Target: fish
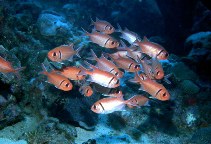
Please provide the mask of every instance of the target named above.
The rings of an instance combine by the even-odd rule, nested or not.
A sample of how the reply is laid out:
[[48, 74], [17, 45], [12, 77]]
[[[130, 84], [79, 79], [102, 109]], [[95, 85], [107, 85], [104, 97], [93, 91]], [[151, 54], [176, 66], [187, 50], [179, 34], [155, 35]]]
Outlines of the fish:
[[161, 64], [157, 59], [156, 57], [151, 59], [152, 61], [152, 71], [154, 78], [158, 80], [163, 79], [165, 74], [164, 75], [164, 71]]
[[118, 30], [117, 28], [116, 32], [120, 32], [121, 34], [121, 36], [120, 37], [125, 40], [129, 42], [131, 44], [133, 44], [137, 39], [141, 40], [138, 34], [129, 30], [128, 30], [126, 27], [123, 31], [120, 25], [118, 24], [117, 23]]
[[65, 60], [71, 61], [73, 60], [73, 56], [76, 55], [80, 58], [79, 51], [83, 48], [81, 47], [80, 47], [76, 50], [73, 49], [73, 44], [69, 44], [71, 45], [62, 45], [53, 49], [48, 52], [48, 57], [51, 61], [60, 62], [64, 61]]
[[94, 82], [102, 86], [110, 88], [115, 88], [119, 86], [120, 84], [119, 79], [114, 75], [106, 71], [104, 71], [93, 65], [92, 65], [85, 61], [85, 62], [92, 70], [93, 71], [85, 70], [85, 69], [81, 71], [78, 75], [87, 75], [91, 76], [86, 80], [89, 81]]
[[84, 80], [85, 78], [85, 76], [83, 75], [78, 75], [82, 70], [82, 68], [74, 66], [68, 66], [70, 67], [66, 67], [58, 71], [59, 74], [64, 76], [72, 80]]
[[119, 55], [118, 58], [113, 56], [109, 54], [108, 54], [114, 62], [118, 67], [123, 69], [129, 72], [136, 72], [140, 70], [140, 65], [130, 58], [124, 58]]
[[128, 104], [130, 104], [130, 98], [129, 100], [125, 100], [122, 98], [108, 97], [110, 98], [105, 98], [101, 99], [93, 104], [91, 108], [92, 111], [99, 114], [107, 114], [112, 113], [116, 111], [123, 111], [125, 109], [125, 105]]
[[110, 49], [114, 48], [117, 48], [119, 46], [119, 42], [117, 40], [110, 36], [109, 35], [97, 32], [88, 33], [88, 32], [84, 30], [85, 31], [85, 35], [89, 36], [90, 40], [94, 43], [99, 45], [99, 46], [107, 48], [112, 48]]
[[109, 54], [113, 57], [119, 57], [120, 56], [124, 58], [128, 58], [127, 53], [127, 51], [125, 50], [118, 50], [117, 52]]
[[93, 91], [91, 87], [91, 86], [85, 84], [85, 85], [80, 86], [79, 91], [81, 94], [87, 97], [89, 97], [93, 95]]
[[130, 108], [134, 108], [133, 104], [134, 105], [143, 106], [147, 106], [148, 104], [149, 98], [146, 97], [142, 95], [137, 95], [133, 96], [133, 97], [130, 101], [131, 104], [127, 104], [128, 107]]
[[73, 86], [71, 82], [66, 77], [61, 75], [54, 71], [50, 72], [47, 72], [46, 68], [45, 68], [44, 64], [42, 64], [43, 72], [42, 70], [41, 74], [46, 75], [48, 79], [47, 82], [52, 84], [57, 88], [64, 91], [68, 91], [72, 90]]
[[116, 97], [123, 97], [123, 95], [122, 91], [118, 88], [107, 88], [97, 84], [92, 84], [94, 90], [100, 93], [102, 93], [103, 96]]
[[138, 40], [137, 40], [132, 44], [135, 45], [136, 45], [140, 47], [142, 53], [144, 53], [148, 55], [153, 58], [155, 58], [155, 57], [159, 60], [165, 60], [167, 59], [169, 55], [167, 51], [160, 45], [156, 43], [152, 42], [149, 41], [146, 36], [145, 36], [142, 41]]
[[111, 61], [105, 58], [103, 54], [102, 54], [100, 58], [99, 59], [91, 48], [92, 57], [97, 61], [96, 67], [97, 66], [98, 68], [113, 74], [114, 75], [118, 78], [124, 77], [123, 76], [124, 73], [117, 68], [115, 64]]
[[135, 73], [135, 75], [134, 79], [130, 80], [132, 82], [136, 82], [136, 83], [138, 82], [141, 86], [139, 90], [141, 90], [145, 91], [151, 95], [153, 97], [159, 100], [164, 101], [168, 100], [170, 99], [170, 95], [166, 88], [161, 84], [157, 83], [157, 82], [150, 79], [146, 74], [142, 73], [139, 76], [138, 73]]
[[94, 25], [94, 29], [100, 32], [102, 32], [106, 34], [112, 34], [115, 30], [115, 28], [108, 22], [103, 20], [99, 20], [97, 17], [95, 23], [91, 18], [91, 25]]
[[3, 73], [13, 73], [17, 74], [18, 77], [18, 72], [25, 69], [25, 67], [16, 68], [16, 69], [12, 66], [11, 62], [7, 61], [7, 60], [0, 56], [0, 72]]

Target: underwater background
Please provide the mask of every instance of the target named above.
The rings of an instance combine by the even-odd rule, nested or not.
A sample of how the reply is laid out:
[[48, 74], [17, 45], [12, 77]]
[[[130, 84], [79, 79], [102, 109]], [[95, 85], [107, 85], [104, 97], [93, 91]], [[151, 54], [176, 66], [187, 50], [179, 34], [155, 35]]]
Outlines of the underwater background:
[[[5, 73], [0, 71], [0, 144], [130, 144], [211, 144], [211, 138], [211, 49], [211, 14], [209, 2], [202, 0], [62, 0], [58, 1], [42, 0], [0, 0], [0, 56], [11, 63], [14, 68], [25, 67], [19, 73]], [[90, 109], [94, 103], [103, 98], [102, 91], [106, 89], [101, 86], [99, 91], [94, 90], [92, 96], [88, 97], [83, 95], [79, 89], [84, 84], [71, 80], [73, 87], [71, 91], [64, 91], [57, 88], [52, 84], [46, 82], [47, 78], [41, 73], [43, 70], [41, 65], [44, 64], [47, 70], [60, 69], [64, 66], [86, 66], [85, 61], [94, 64], [93, 60], [86, 60], [93, 56], [90, 51], [94, 51], [98, 57], [103, 53], [112, 53], [116, 50], [103, 47], [93, 43], [85, 33], [92, 31], [91, 18], [95, 21], [96, 17], [110, 23], [116, 30], [118, 24], [124, 29], [125, 27], [139, 35], [141, 40], [145, 35], [150, 41], [162, 45], [169, 54], [168, 59], [160, 61], [162, 65], [165, 75], [170, 74], [169, 80], [171, 85], [162, 80], [158, 81], [170, 92], [170, 100], [164, 101], [153, 98], [147, 93], [139, 89], [140, 85], [129, 82], [135, 74], [124, 70], [124, 75], [120, 80], [119, 89], [123, 92], [125, 101], [138, 94], [145, 95], [149, 100], [147, 105], [133, 108], [127, 107], [121, 111], [117, 111], [107, 114], [99, 114], [94, 112]], [[74, 49], [80, 48], [79, 57], [74, 56], [72, 61], [55, 62], [48, 59], [48, 52], [58, 46], [74, 44]], [[119, 32], [113, 35], [120, 42]], [[86, 81], [93, 88], [95, 84]], [[0, 62], [0, 70], [3, 64]]]

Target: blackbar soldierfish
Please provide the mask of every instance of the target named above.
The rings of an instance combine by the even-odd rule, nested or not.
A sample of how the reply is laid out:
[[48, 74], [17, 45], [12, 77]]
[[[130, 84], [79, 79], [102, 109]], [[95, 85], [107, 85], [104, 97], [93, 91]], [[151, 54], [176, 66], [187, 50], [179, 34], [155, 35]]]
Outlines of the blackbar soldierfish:
[[43, 72], [40, 73], [46, 75], [48, 79], [47, 82], [51, 83], [52, 84], [57, 88], [61, 90], [66, 91], [72, 90], [73, 85], [72, 84], [66, 77], [59, 74], [55, 71], [51, 72], [47, 72], [46, 68], [45, 68], [44, 64], [42, 64]]
[[102, 86], [110, 88], [115, 88], [119, 86], [120, 84], [120, 83], [117, 77], [114, 75], [106, 71], [101, 70], [95, 66], [92, 65], [87, 62], [85, 63], [90, 66], [92, 69], [92, 71], [84, 70], [78, 74], [81, 75], [88, 75], [90, 76], [88, 80], [89, 81], [94, 82]]
[[73, 44], [69, 44], [71, 45], [62, 45], [53, 49], [48, 52], [48, 57], [51, 61], [60, 62], [66, 60], [72, 61], [74, 55], [77, 55], [80, 59], [80, 56], [78, 52], [80, 51], [82, 47], [80, 47], [76, 50], [73, 49]]
[[97, 32], [95, 32], [89, 33], [85, 31], [87, 36], [89, 36], [90, 40], [94, 43], [98, 44], [99, 46], [107, 48], [117, 48], [119, 46], [119, 42], [117, 40], [110, 36], [109, 35]]
[[105, 58], [103, 54], [102, 53], [101, 58], [98, 58], [92, 49], [91, 50], [92, 56], [97, 62], [96, 66], [100, 69], [104, 70], [117, 76], [117, 78], [121, 78], [123, 76], [123, 72], [119, 70], [113, 62]]
[[114, 32], [115, 30], [115, 28], [108, 22], [103, 20], [99, 20], [97, 17], [95, 23], [91, 18], [91, 25], [94, 25], [94, 29], [100, 32], [102, 32], [106, 34], [110, 34]]
[[146, 97], [142, 95], [135, 95], [132, 99], [131, 97], [130, 104], [131, 102], [130, 106], [129, 104], [126, 105], [130, 108], [131, 108], [135, 107], [133, 105], [143, 106], [147, 106], [148, 104], [149, 98]]
[[81, 94], [87, 97], [88, 97], [92, 96], [93, 92], [92, 88], [88, 85], [82, 85], [81, 87], [80, 85], [79, 91]]
[[169, 55], [167, 51], [160, 45], [156, 43], [150, 42], [145, 36], [144, 39], [142, 41], [136, 40], [134, 43], [134, 45], [136, 45], [140, 47], [142, 53], [144, 53], [148, 55], [153, 58], [155, 58], [155, 57], [159, 60], [165, 60], [167, 59]]
[[16, 73], [24, 69], [25, 69], [25, 67], [21, 67], [16, 69], [14, 68], [13, 67], [11, 63], [0, 56], [0, 72], [5, 73]]

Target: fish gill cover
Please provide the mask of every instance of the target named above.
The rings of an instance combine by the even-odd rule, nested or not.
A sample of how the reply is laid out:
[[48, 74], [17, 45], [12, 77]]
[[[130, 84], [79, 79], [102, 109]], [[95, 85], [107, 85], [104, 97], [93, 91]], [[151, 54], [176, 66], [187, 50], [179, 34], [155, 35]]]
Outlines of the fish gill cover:
[[115, 1], [109, 0], [76, 0], [54, 1], [38, 0], [34, 1], [28, 0], [9, 1], [4, 0], [0, 2], [0, 127], [0, 143], [35, 143], [39, 144], [48, 143], [62, 144], [77, 143], [156, 143], [210, 143], [210, 82], [210, 39], [211, 35], [210, 28], [210, 10], [205, 1], [196, 0], [178, 1], [148, 0], [136, 0], [132, 1], [124, 0]]

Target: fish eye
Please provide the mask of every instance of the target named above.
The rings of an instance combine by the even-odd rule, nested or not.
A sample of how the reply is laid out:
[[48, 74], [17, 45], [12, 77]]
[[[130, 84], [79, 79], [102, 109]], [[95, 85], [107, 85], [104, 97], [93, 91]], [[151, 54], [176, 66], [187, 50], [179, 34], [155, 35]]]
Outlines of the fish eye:
[[68, 87], [69, 87], [69, 83], [66, 83], [65, 86]]
[[166, 52], [165, 57], [168, 57], [170, 55], [167, 53]]
[[166, 95], [166, 91], [165, 93], [163, 93], [164, 98]]
[[118, 72], [116, 72], [115, 75], [118, 76]]
[[139, 65], [135, 65], [135, 69], [138, 69], [140, 66]]
[[53, 54], [54, 58], [56, 56], [56, 52], [53, 52], [52, 56]]
[[116, 43], [113, 41], [112, 40], [111, 45], [114, 45]]
[[97, 108], [95, 104], [93, 107], [96, 111]]
[[112, 30], [112, 27], [110, 25], [109, 30]]
[[157, 74], [158, 76], [160, 73], [160, 71], [158, 71]]

